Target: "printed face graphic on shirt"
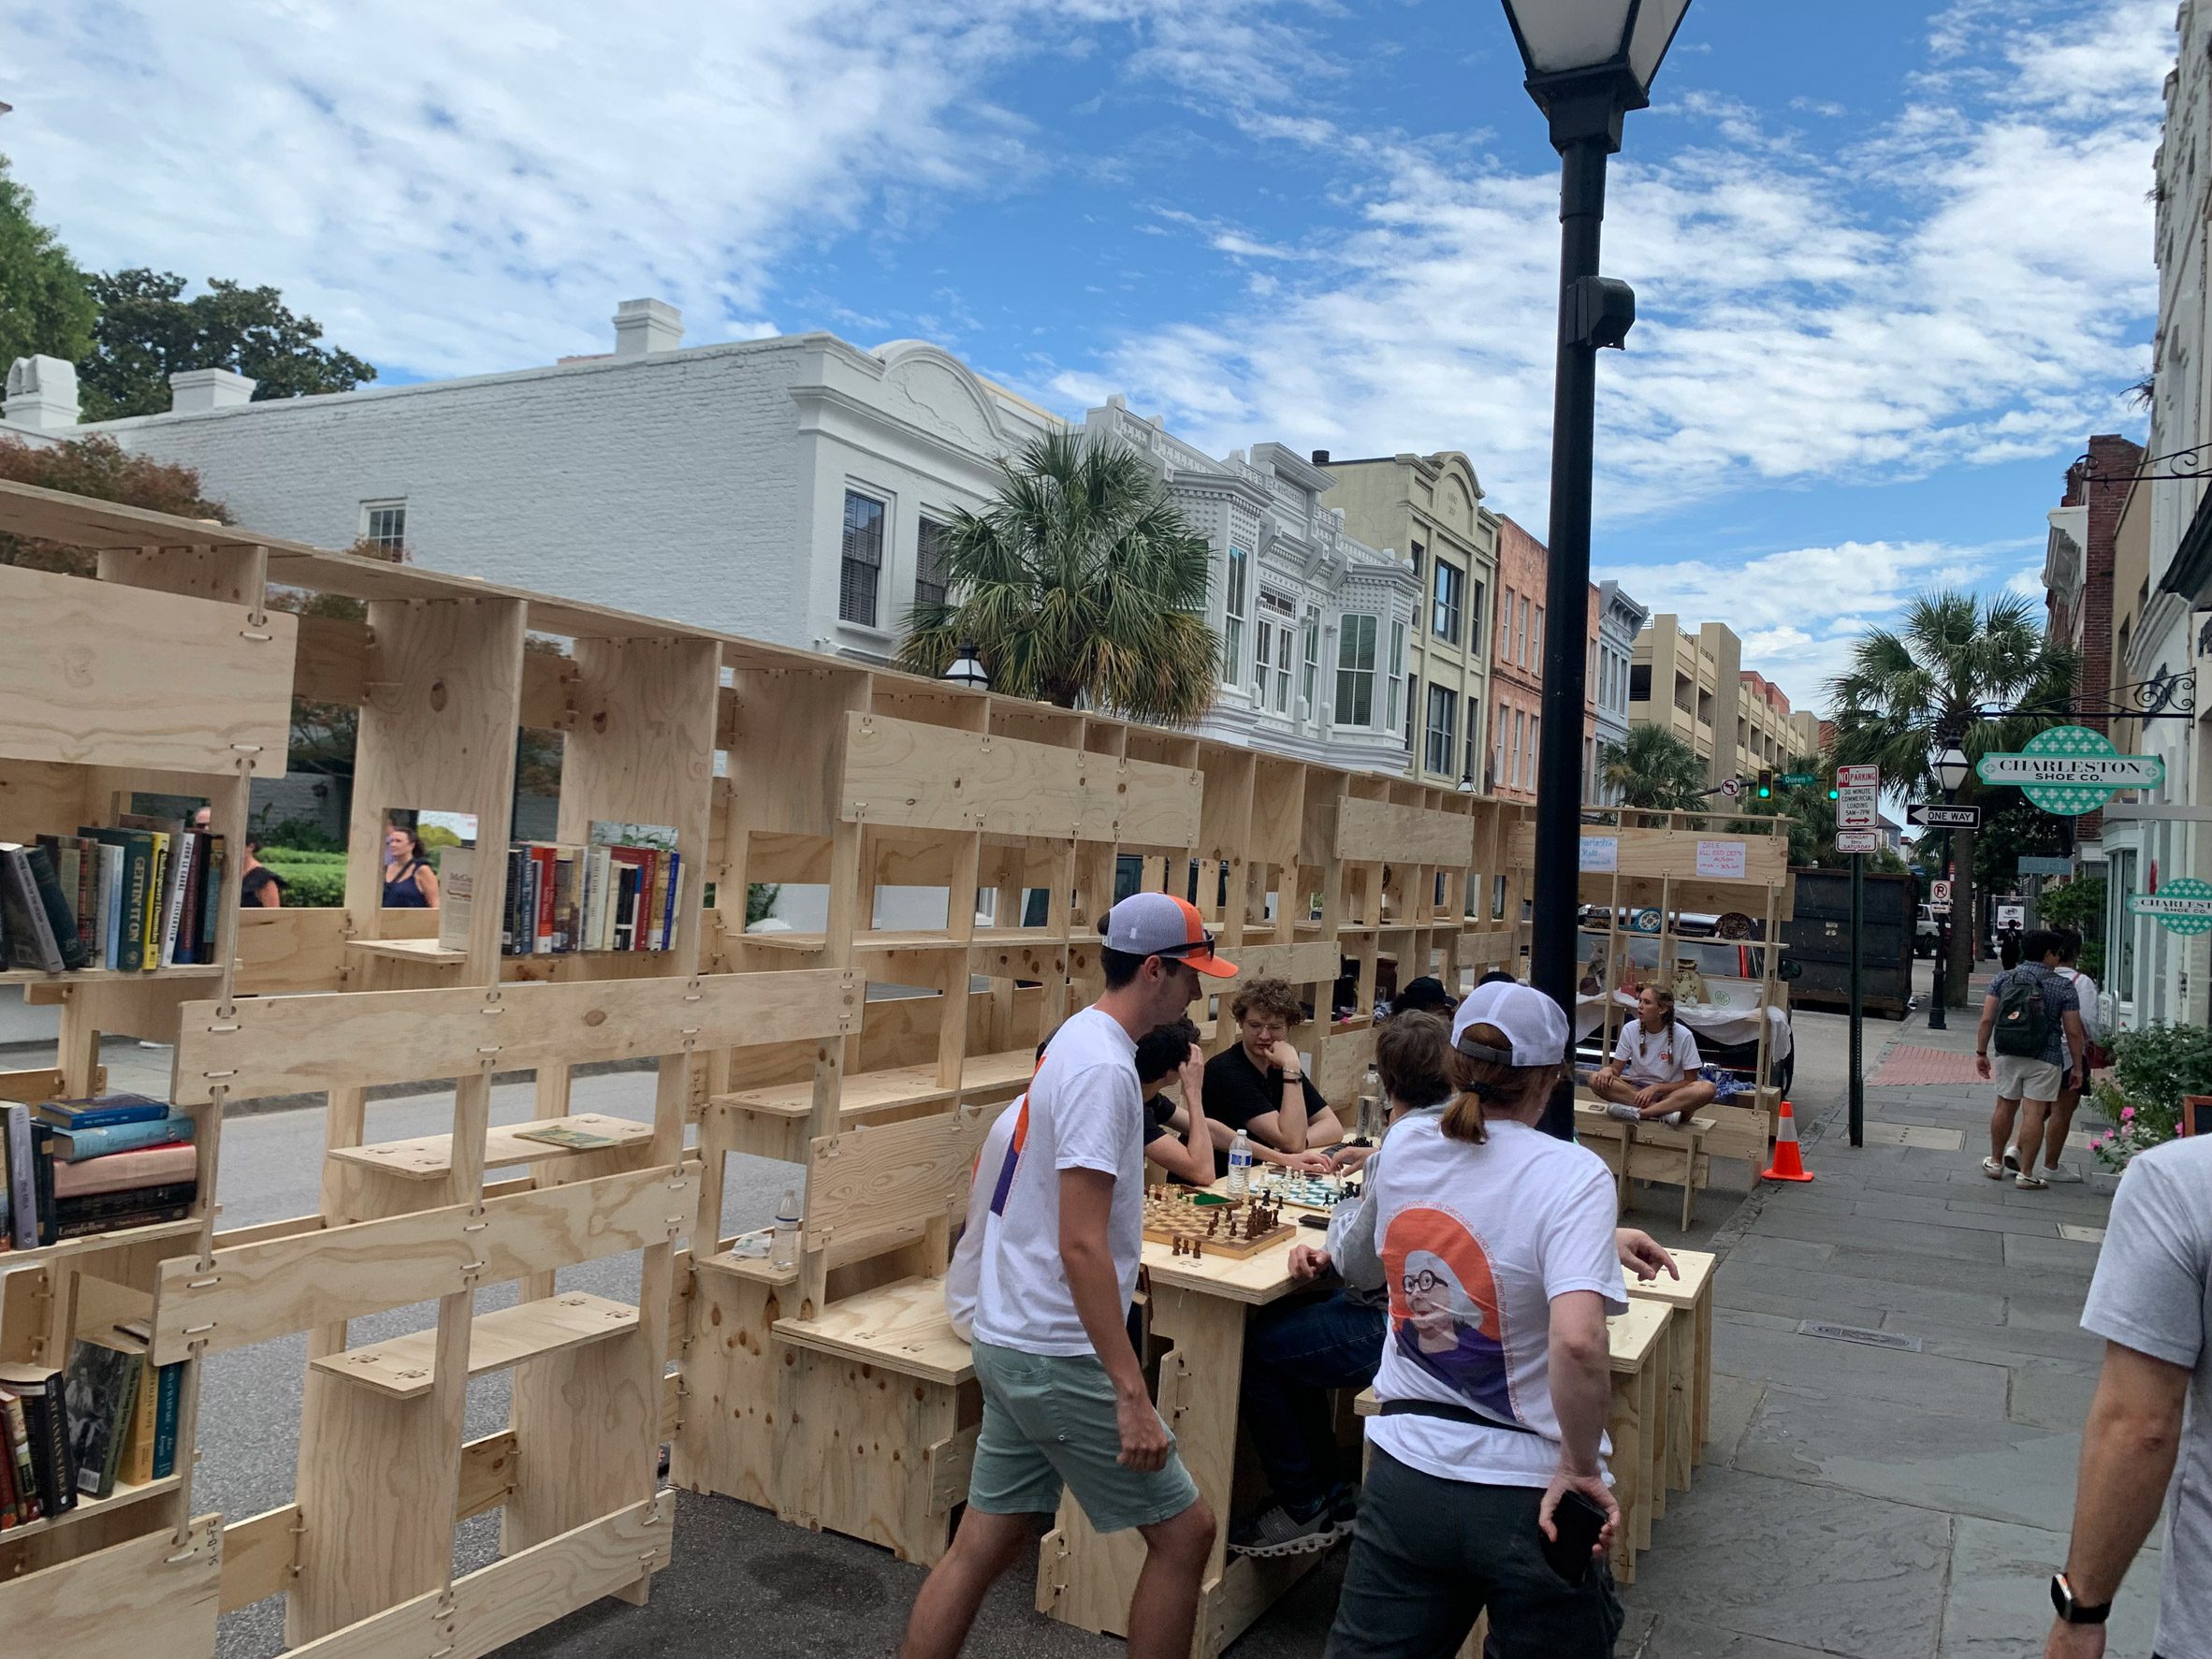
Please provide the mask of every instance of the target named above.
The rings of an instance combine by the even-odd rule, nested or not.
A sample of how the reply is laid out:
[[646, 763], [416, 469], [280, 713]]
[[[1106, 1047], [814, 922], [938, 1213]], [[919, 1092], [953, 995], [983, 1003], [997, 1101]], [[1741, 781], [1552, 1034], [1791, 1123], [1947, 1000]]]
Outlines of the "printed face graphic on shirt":
[[1517, 1421], [1506, 1376], [1505, 1332], [1490, 1262], [1480, 1244], [1456, 1215], [1435, 1207], [1415, 1206], [1400, 1213], [1389, 1222], [1382, 1251], [1390, 1286], [1391, 1338], [1405, 1358], [1471, 1404], [1492, 1417]]

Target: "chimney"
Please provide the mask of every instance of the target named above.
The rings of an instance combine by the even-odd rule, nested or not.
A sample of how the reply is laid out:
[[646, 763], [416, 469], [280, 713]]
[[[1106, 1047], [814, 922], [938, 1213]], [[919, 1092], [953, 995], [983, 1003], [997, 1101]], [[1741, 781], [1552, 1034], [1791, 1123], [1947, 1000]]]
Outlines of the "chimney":
[[0, 402], [0, 416], [15, 426], [50, 431], [77, 426], [80, 416], [75, 367], [65, 360], [46, 356], [32, 356], [15, 359], [6, 375], [4, 402]]
[[1331, 452], [1326, 449], [1316, 449], [1311, 452], [1311, 460], [1313, 465], [1319, 467], [1325, 467], [1331, 464]]
[[618, 358], [629, 358], [679, 348], [683, 334], [680, 310], [654, 298], [621, 301], [613, 319], [617, 342], [615, 356]]
[[172, 414], [196, 413], [243, 405], [251, 401], [256, 380], [218, 367], [176, 372], [168, 376], [172, 391]]

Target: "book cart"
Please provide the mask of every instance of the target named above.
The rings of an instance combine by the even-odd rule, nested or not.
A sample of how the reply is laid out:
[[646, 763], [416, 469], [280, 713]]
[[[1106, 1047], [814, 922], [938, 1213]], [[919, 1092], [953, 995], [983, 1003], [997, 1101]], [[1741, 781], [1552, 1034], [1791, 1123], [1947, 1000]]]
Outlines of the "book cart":
[[[0, 822], [17, 838], [93, 820], [122, 791], [205, 795], [231, 848], [243, 840], [249, 777], [280, 769], [293, 696], [360, 709], [345, 905], [224, 913], [219, 966], [155, 975], [29, 975], [64, 1006], [59, 1066], [3, 1080], [16, 1099], [92, 1092], [103, 1031], [176, 1044], [173, 1101], [196, 1116], [201, 1200], [190, 1223], [0, 1257], [0, 1354], [59, 1362], [80, 1308], [151, 1316], [156, 1361], [187, 1364], [178, 1477], [0, 1537], [0, 1618], [45, 1648], [212, 1650], [216, 1614], [284, 1594], [291, 1652], [481, 1653], [606, 1594], [638, 1598], [669, 1555], [672, 1500], [654, 1481], [657, 1447], [672, 1442], [673, 1480], [935, 1561], [963, 1492], [980, 1405], [966, 1351], [944, 1323], [940, 1279], [982, 1128], [1027, 1082], [1036, 1043], [1097, 988], [1097, 923], [1127, 881], [1191, 893], [1244, 973], [1301, 985], [1316, 1017], [1297, 1037], [1332, 1104], [1348, 1113], [1368, 1060], [1380, 965], [1461, 983], [1523, 951], [1513, 808], [455, 577], [20, 487], [0, 485], [0, 528], [98, 552], [99, 581], [0, 567], [0, 593], [39, 620], [0, 662]], [[668, 826], [684, 858], [673, 950], [502, 956], [503, 859], [518, 731], [560, 735], [560, 841], [582, 841], [597, 821]], [[191, 1489], [199, 1360], [296, 1332], [310, 1343], [294, 1500], [255, 1517], [195, 1515]], [[225, 1101], [301, 1093], [322, 1097], [327, 1130], [318, 1214], [224, 1232], [212, 1203]], [[480, 856], [465, 939], [436, 939], [437, 913], [382, 908], [376, 831], [396, 808], [473, 814]], [[785, 1158], [807, 1169], [797, 1262], [780, 1270], [720, 1231], [731, 1155]], [[650, 1117], [573, 1116], [573, 1069], [604, 1061], [658, 1063]], [[754, 881], [825, 888], [826, 924], [814, 934], [747, 932], [744, 897]], [[372, 1137], [372, 1089], [450, 1089], [451, 1131], [396, 1142]], [[643, 1287], [633, 1307], [558, 1289], [560, 1268], [634, 1252]], [[493, 1369], [515, 1375], [510, 1426], [464, 1442], [466, 1383]], [[892, 930], [875, 924], [882, 887], [942, 889], [941, 924]], [[1267, 1605], [1214, 1564], [1209, 1652]], [[394, 1341], [349, 1345], [349, 1321], [429, 1301], [436, 1324]], [[457, 1578], [454, 1526], [497, 1510], [502, 1559]], [[537, 1125], [489, 1126], [492, 1077], [533, 1072]], [[266, 599], [287, 591], [359, 600], [363, 620], [279, 610]], [[517, 1137], [571, 1123], [617, 1143], [579, 1152]], [[473, 1291], [509, 1281], [518, 1304], [477, 1314]], [[1230, 1042], [1224, 996], [1192, 1013]], [[1077, 1596], [1059, 1616], [1111, 1628]], [[1332, 1017], [1344, 975], [1357, 1008]]]

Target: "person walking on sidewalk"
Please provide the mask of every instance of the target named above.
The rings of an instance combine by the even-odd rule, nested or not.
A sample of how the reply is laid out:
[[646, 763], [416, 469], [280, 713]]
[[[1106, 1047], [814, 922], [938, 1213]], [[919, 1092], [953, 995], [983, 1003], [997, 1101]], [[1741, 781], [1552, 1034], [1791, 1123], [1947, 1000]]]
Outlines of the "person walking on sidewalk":
[[899, 1652], [902, 1659], [950, 1659], [960, 1651], [985, 1594], [1034, 1540], [1069, 1488], [1099, 1533], [1138, 1529], [1146, 1548], [1128, 1622], [1129, 1659], [1185, 1659], [1191, 1648], [1202, 1579], [1217, 1528], [1153, 1401], [1125, 1325], [1142, 1254], [1144, 1114], [1134, 1059], [1139, 1037], [1181, 1015], [1207, 976], [1231, 977], [1196, 908], [1171, 894], [1139, 893], [1114, 905], [1104, 924], [1101, 997], [1055, 1030], [1027, 1093], [1026, 1136], [997, 1225], [982, 1244], [970, 1351], [983, 1404], [966, 1510], [950, 1549], [919, 1591]]
[[[2059, 1091], [2044, 1133], [2044, 1161], [2039, 1173], [2051, 1184], [2080, 1184], [2084, 1178], [2078, 1170], [2060, 1159], [2077, 1106], [2094, 1066], [2110, 1063], [2108, 1055], [2101, 1058], [2103, 1036], [2098, 1009], [2100, 994], [2096, 981], [2075, 967], [2083, 939], [2078, 930], [2063, 927], [2053, 930], [2059, 941], [2057, 974], [2074, 987], [2081, 1022], [2089, 1042], [2086, 1056], [2068, 1049], [2062, 1061]], [[2016, 1139], [2004, 1154], [2005, 1169], [2017, 1174], [2021, 1165]]]
[[[2045, 1120], [2058, 1099], [2070, 1066], [2078, 1072], [2085, 1069], [2088, 1043], [2074, 987], [2055, 971], [2059, 959], [2059, 940], [2054, 932], [2038, 928], [2023, 936], [2021, 965], [1993, 979], [1985, 999], [1975, 1039], [1977, 1076], [1996, 1082], [1997, 1099], [1991, 1120], [1991, 1153], [1982, 1163], [1985, 1175], [2001, 1180], [2007, 1171], [2005, 1155], [2017, 1120], [2019, 1147], [2030, 1152], [2042, 1144]], [[2046, 1190], [2049, 1180], [2025, 1166], [2015, 1174], [2016, 1186], [2024, 1190]], [[1990, 1059], [1993, 1041], [1997, 1056], [1994, 1069]]]
[[2063, 1569], [2051, 1582], [2057, 1616], [2044, 1649], [2047, 1659], [2098, 1659], [2105, 1652], [2105, 1618], [2132, 1562], [2164, 1506], [2167, 1518], [2160, 1617], [2154, 1643], [2157, 1659], [2212, 1659], [2212, 1138], [2186, 1138], [2153, 1148], [2132, 1158], [2117, 1190], [2081, 1324], [2106, 1342], [2103, 1365], [2084, 1429], [2072, 1535]]

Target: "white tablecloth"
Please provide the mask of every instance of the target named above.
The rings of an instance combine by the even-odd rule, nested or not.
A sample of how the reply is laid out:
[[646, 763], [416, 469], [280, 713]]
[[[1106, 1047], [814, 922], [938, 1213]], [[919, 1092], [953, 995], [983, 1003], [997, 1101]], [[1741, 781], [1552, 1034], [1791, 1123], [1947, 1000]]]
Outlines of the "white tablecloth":
[[[1676, 1006], [1676, 1017], [1696, 1036], [1710, 1035], [1717, 1043], [1750, 1044], [1757, 1040], [1759, 1010], [1755, 1006], [1744, 1009], [1682, 1003]], [[1776, 1064], [1791, 1056], [1794, 1045], [1785, 1010], [1773, 1008], [1767, 1011], [1771, 1033], [1771, 1060]], [[1600, 1028], [1604, 1011], [1604, 998], [1599, 995], [1578, 996], [1576, 1010], [1577, 1039], [1584, 1038]], [[1635, 1017], [1636, 998], [1617, 992], [1613, 1002], [1623, 1011], [1615, 1027]]]

